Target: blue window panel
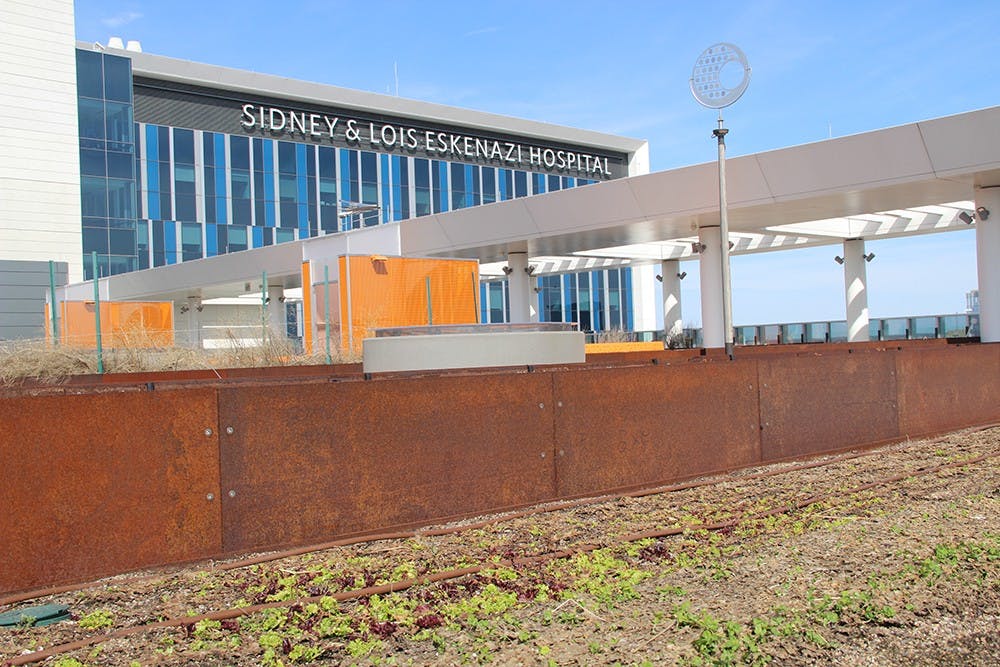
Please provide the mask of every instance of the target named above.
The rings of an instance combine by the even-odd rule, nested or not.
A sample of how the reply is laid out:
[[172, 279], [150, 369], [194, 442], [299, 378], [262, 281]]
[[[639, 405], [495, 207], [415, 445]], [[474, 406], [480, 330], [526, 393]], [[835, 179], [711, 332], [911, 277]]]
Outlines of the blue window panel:
[[157, 127], [154, 125], [146, 125], [146, 159], [150, 162], [155, 162], [159, 160], [159, 151]]
[[176, 223], [172, 221], [164, 221], [163, 225], [164, 239], [164, 246], [165, 256], [167, 264], [177, 264], [177, 257]]
[[296, 205], [297, 211], [299, 235], [299, 238], [310, 238], [310, 228], [308, 216], [308, 205], [304, 203], [300, 203]]
[[152, 218], [160, 217], [160, 197], [159, 193], [152, 190], [148, 192], [148, 210], [146, 213], [147, 217]]
[[604, 303], [604, 271], [593, 271], [591, 274], [592, 296], [593, 307], [592, 316], [592, 326], [595, 331], [601, 331], [605, 329], [603, 301]]
[[466, 190], [465, 170], [463, 165], [459, 163], [450, 163], [450, 199], [452, 208], [457, 209], [463, 208], [466, 206], [464, 194]]
[[267, 227], [276, 227], [276, 209], [275, 202], [270, 200], [265, 202], [265, 223]]
[[255, 226], [251, 228], [252, 232], [252, 248], [259, 248], [264, 246], [264, 228]]
[[509, 183], [510, 175], [510, 171], [506, 169], [499, 169], [499, 193], [500, 201], [505, 201], [510, 198]]
[[392, 199], [391, 203], [392, 211], [392, 220], [399, 221], [403, 219], [403, 205], [402, 201], [403, 191], [401, 184], [400, 156], [392, 156], [391, 163], [392, 187]]
[[148, 190], [148, 204], [147, 217], [155, 219], [161, 217], [159, 164], [156, 160], [158, 149], [157, 134], [154, 127], [146, 126], [147, 146], [146, 179]]
[[465, 172], [465, 206], [468, 207], [474, 206], [479, 204], [478, 199], [478, 183], [476, 178], [475, 169], [472, 165], [466, 165], [464, 170]]
[[562, 177], [562, 188], [564, 189], [568, 188], [572, 188], [576, 186], [575, 179], [572, 177]]
[[225, 140], [225, 136], [221, 134], [215, 134], [214, 137], [215, 182], [216, 204], [216, 215], [214, 221], [220, 224], [226, 224], [228, 221], [226, 194], [227, 190], [226, 183], [227, 178]]
[[76, 54], [77, 96], [102, 99], [104, 95], [103, 86], [103, 71], [102, 56], [101, 52], [77, 49]]
[[203, 134], [202, 143], [203, 160], [202, 161], [205, 167], [213, 167], [215, 164], [215, 154], [214, 133], [205, 131]]
[[481, 190], [482, 196], [482, 203], [485, 204], [496, 202], [496, 170], [492, 167], [481, 166], [482, 182]]
[[525, 197], [528, 196], [528, 185], [527, 172], [519, 170], [514, 171], [514, 194], [515, 198]]
[[274, 144], [272, 140], [263, 140], [263, 163], [264, 185], [265, 215], [265, 225], [268, 227], [276, 227], [275, 203], [276, 199], [275, 190], [275, 179], [273, 169]]
[[104, 98], [132, 104], [132, 89], [131, 58], [113, 55], [105, 53], [103, 57], [104, 75]]
[[106, 150], [106, 131], [105, 104], [103, 100], [94, 100], [83, 98], [78, 98], [78, 127], [80, 147]]
[[308, 190], [307, 173], [307, 156], [305, 144], [295, 144], [296, 176], [297, 225], [300, 231], [300, 238], [307, 238], [310, 236], [309, 231]]
[[546, 179], [545, 175], [541, 174], [532, 174], [532, 182], [535, 195], [545, 193], [548, 191], [546, 185]]
[[[381, 222], [385, 223], [389, 222], [392, 212], [390, 209], [398, 208], [398, 205], [393, 207], [390, 190], [390, 156], [386, 154], [380, 154], [380, 161], [381, 183], [381, 199], [382, 203], [381, 216]], [[391, 181], [394, 185], [398, 180], [398, 156], [392, 156], [396, 158], [396, 178]]]
[[622, 268], [623, 278], [622, 301], [623, 312], [625, 316], [625, 330], [630, 331], [634, 330], [634, 324], [632, 304], [632, 277], [631, 268]]
[[576, 283], [576, 276], [573, 274], [567, 274], [562, 276], [564, 299], [565, 322], [578, 322], [577, 298]]
[[217, 255], [218, 253], [217, 233], [216, 224], [210, 223], [205, 225], [206, 257], [212, 257]]
[[487, 323], [487, 315], [486, 282], [480, 282], [480, 316], [479, 323]]

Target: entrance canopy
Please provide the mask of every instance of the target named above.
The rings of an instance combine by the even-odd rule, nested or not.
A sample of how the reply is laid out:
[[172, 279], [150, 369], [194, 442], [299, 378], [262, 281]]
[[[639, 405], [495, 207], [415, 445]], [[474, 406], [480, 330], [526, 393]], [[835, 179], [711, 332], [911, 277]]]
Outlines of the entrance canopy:
[[[379, 253], [418, 257], [454, 257], [479, 259], [483, 276], [498, 275], [509, 254], [527, 252], [536, 275], [658, 262], [665, 259], [693, 259], [692, 243], [697, 242], [700, 229], [719, 225], [716, 163], [707, 163], [402, 221], [375, 227], [109, 277], [100, 280], [103, 297], [118, 300], [145, 299], [181, 301], [195, 293], [204, 299], [259, 291], [262, 272], [267, 271], [268, 282], [288, 288], [301, 287], [302, 261], [330, 261], [339, 254]], [[727, 160], [729, 226], [734, 254], [838, 243], [850, 239], [875, 239], [968, 228], [959, 213], [971, 214], [977, 188], [1000, 186], [1000, 106], [982, 110]], [[65, 287], [64, 298], [88, 298], [89, 284]]]

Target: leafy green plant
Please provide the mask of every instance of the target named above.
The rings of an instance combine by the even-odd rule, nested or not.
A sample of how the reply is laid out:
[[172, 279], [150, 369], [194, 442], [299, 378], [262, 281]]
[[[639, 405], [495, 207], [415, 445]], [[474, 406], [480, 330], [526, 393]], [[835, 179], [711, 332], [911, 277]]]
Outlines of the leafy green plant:
[[114, 619], [111, 612], [103, 610], [96, 610], [81, 617], [78, 623], [81, 628], [90, 629], [95, 629], [108, 628], [114, 626]]

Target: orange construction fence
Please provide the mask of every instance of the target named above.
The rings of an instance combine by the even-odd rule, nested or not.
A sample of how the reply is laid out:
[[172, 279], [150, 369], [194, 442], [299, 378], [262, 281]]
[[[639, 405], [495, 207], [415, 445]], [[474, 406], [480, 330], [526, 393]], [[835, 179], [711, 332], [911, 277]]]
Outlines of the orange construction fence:
[[[173, 304], [169, 302], [100, 302], [100, 323], [103, 346], [118, 348], [144, 348], [173, 346], [174, 342]], [[61, 344], [85, 347], [96, 347], [96, 330], [95, 301], [65, 301], [59, 303], [59, 340]], [[51, 340], [50, 313], [46, 307], [46, 339]]]
[[306, 345], [312, 340], [314, 349], [320, 347], [326, 316], [325, 294], [329, 290], [331, 338], [339, 343], [342, 349], [360, 350], [363, 338], [372, 337], [374, 329], [391, 327], [448, 324], [474, 324], [478, 322], [479, 273], [477, 260], [467, 260], [388, 257], [379, 255], [361, 256], [339, 256], [335, 270], [330, 270], [330, 286], [325, 286], [322, 267], [313, 266], [310, 277], [308, 263], [303, 265], [303, 284], [313, 284], [310, 298], [304, 298]]

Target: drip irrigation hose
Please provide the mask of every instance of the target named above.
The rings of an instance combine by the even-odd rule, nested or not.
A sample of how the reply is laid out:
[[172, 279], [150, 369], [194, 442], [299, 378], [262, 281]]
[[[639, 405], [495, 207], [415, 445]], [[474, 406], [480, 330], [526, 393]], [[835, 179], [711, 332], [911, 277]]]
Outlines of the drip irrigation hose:
[[[6, 660], [3, 665], [12, 667], [29, 664], [115, 639], [159, 629], [192, 625], [204, 620], [228, 620], [275, 608], [283, 608], [320, 602], [324, 597], [343, 601], [401, 591], [417, 586], [460, 578], [502, 566], [515, 567], [528, 564], [538, 564], [571, 557], [596, 550], [600, 545], [582, 544], [568, 549], [531, 556], [504, 560], [444, 571], [350, 591], [260, 604], [171, 619], [119, 629], [106, 634], [77, 640]], [[741, 523], [789, 513], [831, 498], [844, 497], [903, 480], [931, 475], [949, 469], [972, 465], [1000, 456], [1000, 452], [994, 452], [969, 459], [922, 468], [907, 473], [894, 475], [845, 490], [813, 495], [798, 501], [765, 511], [720, 522], [691, 526], [637, 532], [618, 537], [615, 542], [620, 544], [679, 535], [692, 530], [717, 531], [737, 526]]]

